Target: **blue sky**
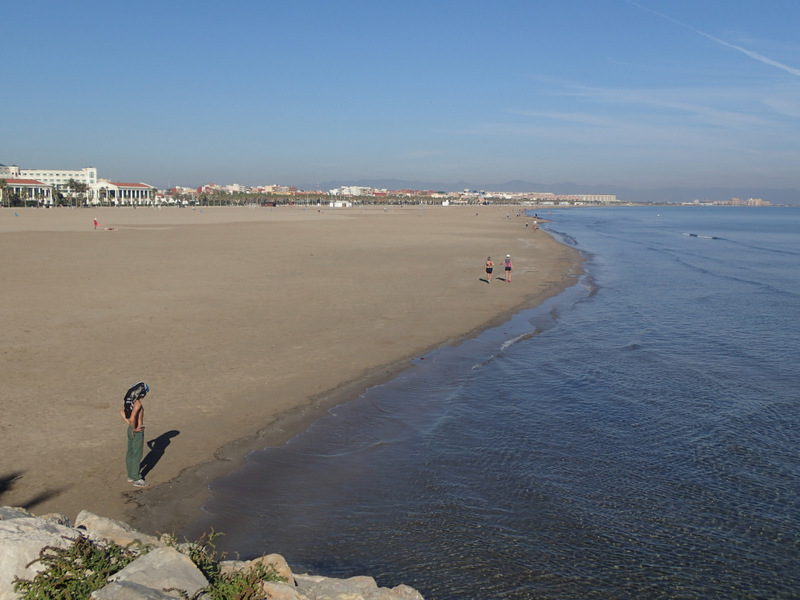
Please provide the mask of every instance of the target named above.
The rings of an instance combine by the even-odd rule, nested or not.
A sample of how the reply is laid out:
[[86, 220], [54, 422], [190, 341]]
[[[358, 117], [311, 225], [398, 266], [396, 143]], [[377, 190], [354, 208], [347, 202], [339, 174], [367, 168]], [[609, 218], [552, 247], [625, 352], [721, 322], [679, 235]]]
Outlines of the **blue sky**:
[[10, 0], [3, 7], [0, 163], [29, 168], [98, 168], [100, 177], [164, 186], [221, 183], [297, 185], [322, 181], [390, 178], [442, 182], [571, 182], [598, 187], [729, 186], [800, 188], [800, 22], [796, 0], [545, 0], [513, 1], [281, 0], [212, 2], [180, 0], [131, 2]]

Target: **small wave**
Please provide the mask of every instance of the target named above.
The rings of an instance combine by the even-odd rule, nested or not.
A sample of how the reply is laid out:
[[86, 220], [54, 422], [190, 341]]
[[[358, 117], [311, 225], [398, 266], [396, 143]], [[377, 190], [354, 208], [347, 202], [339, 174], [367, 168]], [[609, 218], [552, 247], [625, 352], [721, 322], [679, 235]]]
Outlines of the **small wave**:
[[577, 247], [578, 245], [577, 239], [571, 235], [554, 229], [548, 228], [547, 230], [552, 233], [560, 237], [563, 241], [569, 245]]
[[486, 359], [474, 364], [470, 369], [470, 370], [474, 371], [487, 365], [494, 361], [495, 359], [509, 348], [518, 342], [530, 339], [545, 329], [550, 328], [548, 327], [542, 329], [537, 327], [533, 330], [519, 335], [502, 343], [497, 353], [489, 355]]
[[535, 331], [522, 334], [505, 342], [501, 345], [500, 352], [503, 352], [510, 347], [520, 341], [532, 338], [539, 331]]
[[694, 233], [689, 233], [685, 232], [681, 235], [688, 236], [698, 238], [707, 239], [722, 240], [725, 239], [717, 236], [713, 236], [705, 235]]
[[368, 442], [361, 445], [352, 444], [344, 449], [339, 451], [331, 452], [327, 452], [321, 451], [316, 454], [319, 458], [328, 459], [351, 456], [376, 450], [386, 444], [386, 440], [377, 440], [372, 442]]
[[485, 360], [475, 364], [471, 367], [471, 370], [476, 370], [489, 364], [495, 360], [495, 355], [491, 355], [490, 357]]

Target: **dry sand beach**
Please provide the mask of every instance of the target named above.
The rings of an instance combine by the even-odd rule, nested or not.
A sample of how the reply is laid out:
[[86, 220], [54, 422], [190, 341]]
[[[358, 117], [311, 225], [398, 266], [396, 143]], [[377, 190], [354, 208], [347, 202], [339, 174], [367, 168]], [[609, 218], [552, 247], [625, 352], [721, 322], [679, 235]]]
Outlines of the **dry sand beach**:
[[[0, 209], [2, 388], [0, 411], [0, 504], [26, 506], [37, 513], [60, 512], [73, 519], [80, 509], [128, 521], [149, 532], [174, 530], [198, 516], [209, 479], [234, 469], [249, 450], [283, 442], [331, 406], [349, 399], [403, 367], [405, 360], [499, 322], [517, 308], [536, 304], [574, 282], [581, 269], [577, 252], [530, 228], [507, 207], [429, 207], [328, 209], [219, 207], [210, 208]], [[152, 389], [145, 401], [145, 440], [156, 444], [149, 459], [148, 489], [136, 490], [125, 480], [125, 425], [119, 414], [125, 390], [141, 379]], [[495, 276], [502, 277], [502, 259], [508, 252], [515, 264], [513, 283], [482, 281], [486, 256], [495, 259]]]

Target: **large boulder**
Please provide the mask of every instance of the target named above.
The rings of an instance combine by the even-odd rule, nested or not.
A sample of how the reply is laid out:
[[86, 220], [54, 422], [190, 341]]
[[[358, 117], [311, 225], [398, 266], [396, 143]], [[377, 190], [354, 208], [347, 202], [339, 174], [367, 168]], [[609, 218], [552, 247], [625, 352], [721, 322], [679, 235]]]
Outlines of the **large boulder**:
[[138, 584], [130, 582], [112, 582], [101, 589], [96, 591], [91, 594], [92, 600], [174, 600], [176, 596]]
[[[137, 559], [109, 578], [109, 584], [103, 588], [92, 593], [94, 600], [115, 600], [121, 597], [123, 592], [128, 593], [130, 598], [181, 598], [183, 592], [190, 597], [209, 584], [206, 578], [193, 562], [185, 555], [172, 548], [158, 548]], [[136, 596], [130, 595], [135, 592], [140, 594], [144, 592], [143, 588], [149, 589], [153, 594]]]
[[298, 590], [310, 600], [424, 600], [423, 596], [414, 589], [404, 585], [391, 589], [378, 587], [376, 582], [372, 577], [360, 576], [344, 579], [338, 579], [309, 575], [295, 575], [295, 580]]
[[300, 589], [291, 584], [276, 582], [261, 582], [260, 589], [262, 596], [271, 600], [312, 600], [309, 596], [305, 595]]
[[0, 521], [5, 520], [17, 518], [24, 518], [33, 516], [29, 511], [20, 507], [16, 507], [4, 506], [0, 508]]
[[[68, 548], [80, 534], [77, 530], [36, 517], [24, 516], [20, 513], [13, 513], [17, 515], [0, 521], [0, 600], [14, 600], [18, 596], [13, 590], [13, 578], [31, 579], [45, 567], [39, 562], [30, 563], [39, 557], [41, 549], [46, 546]], [[9, 516], [11, 510], [4, 513]]]
[[284, 578], [285, 582], [293, 583], [293, 574], [286, 560], [280, 554], [270, 554], [248, 562], [243, 570], [248, 570], [254, 568], [259, 565], [263, 565], [267, 567], [272, 567], [275, 571], [278, 577]]
[[145, 534], [135, 530], [126, 523], [109, 518], [99, 516], [83, 509], [76, 517], [74, 526], [85, 530], [89, 538], [95, 541], [99, 540], [110, 541], [124, 547], [137, 542], [145, 546], [155, 547], [164, 545], [159, 538]]
[[[139, 543], [152, 549], [109, 578], [105, 586], [90, 595], [95, 600], [169, 600], [193, 596], [208, 585], [208, 581], [187, 555], [168, 545], [170, 540], [163, 540], [138, 532], [125, 523], [81, 511], [73, 528], [66, 517], [56, 514], [34, 517], [25, 509], [0, 506], [0, 600], [17, 600], [17, 595], [13, 590], [14, 578], [32, 579], [44, 566], [36, 560], [45, 546], [67, 548], [80, 536], [102, 543], [113, 542], [121, 546]], [[286, 582], [261, 582], [261, 592], [274, 600], [425, 600], [414, 588], [403, 585], [390, 589], [379, 587], [372, 577], [354, 577], [347, 579], [336, 579], [310, 575], [294, 575], [282, 555], [272, 554], [250, 561], [224, 561], [219, 566], [223, 573], [252, 570], [260, 564], [271, 565]], [[190, 551], [192, 544], [181, 544], [179, 548]]]

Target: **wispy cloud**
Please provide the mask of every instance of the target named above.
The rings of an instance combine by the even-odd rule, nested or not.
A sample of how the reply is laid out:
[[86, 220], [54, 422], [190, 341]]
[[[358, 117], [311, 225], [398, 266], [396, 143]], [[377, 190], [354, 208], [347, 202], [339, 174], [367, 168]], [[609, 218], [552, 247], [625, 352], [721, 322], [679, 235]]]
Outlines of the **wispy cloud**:
[[800, 76], [800, 70], [771, 59], [760, 54], [742, 47], [727, 42], [700, 30], [695, 30], [697, 33], [718, 44], [738, 51], [764, 64], [778, 68], [796, 76]]
[[[554, 94], [564, 97], [579, 98], [597, 107], [603, 105], [624, 110], [626, 120], [635, 119], [637, 115], [645, 119], [652, 119], [658, 116], [666, 118], [671, 114], [683, 118], [690, 117], [694, 119], [696, 124], [734, 128], [763, 126], [767, 124], [763, 116], [748, 110], [737, 110], [717, 108], [726, 103], [731, 107], [731, 100], [736, 98], [742, 106], [755, 102], [745, 91], [738, 89], [686, 88], [642, 89], [620, 88], [602, 88], [562, 81], [557, 85], [551, 84]], [[602, 126], [608, 125], [607, 118], [616, 119], [616, 114], [603, 112], [595, 107], [590, 116], [581, 116], [586, 124]], [[528, 111], [521, 111], [528, 116], [536, 116]], [[577, 121], [576, 116], [565, 120]], [[570, 113], [564, 113], [564, 117], [570, 117]]]
[[693, 31], [717, 44], [740, 52], [751, 58], [769, 66], [777, 68], [796, 76], [800, 76], [800, 69], [795, 68], [769, 58], [758, 53], [740, 46], [725, 41], [703, 31], [690, 26], [676, 19], [658, 11], [645, 7], [638, 3], [632, 0], [628, 0], [628, 3], [640, 9], [679, 26]]

